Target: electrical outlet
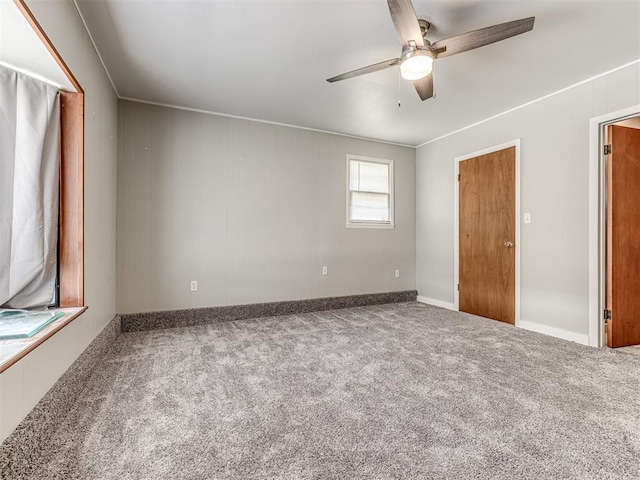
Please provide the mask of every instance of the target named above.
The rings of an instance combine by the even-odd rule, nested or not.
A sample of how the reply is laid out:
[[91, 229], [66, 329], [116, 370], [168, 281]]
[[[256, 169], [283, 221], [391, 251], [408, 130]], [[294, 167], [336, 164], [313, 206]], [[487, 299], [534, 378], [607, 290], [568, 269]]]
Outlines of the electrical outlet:
[[532, 222], [531, 213], [524, 213], [524, 224], [531, 224]]
[[326, 266], [322, 266], [322, 274], [323, 276], [327, 276], [328, 274], [328, 267]]
[[400, 276], [400, 271], [401, 270], [397, 269], [395, 271], [395, 278], [399, 278]]
[[190, 291], [192, 292], [196, 292], [198, 289], [198, 282], [194, 280], [190, 282]]

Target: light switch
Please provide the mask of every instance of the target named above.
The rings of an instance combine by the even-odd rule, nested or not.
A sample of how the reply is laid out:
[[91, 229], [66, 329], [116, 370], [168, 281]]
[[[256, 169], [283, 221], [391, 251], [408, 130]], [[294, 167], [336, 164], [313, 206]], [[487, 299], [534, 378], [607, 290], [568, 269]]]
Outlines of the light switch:
[[524, 224], [531, 224], [532, 222], [532, 220], [531, 213], [524, 213]]

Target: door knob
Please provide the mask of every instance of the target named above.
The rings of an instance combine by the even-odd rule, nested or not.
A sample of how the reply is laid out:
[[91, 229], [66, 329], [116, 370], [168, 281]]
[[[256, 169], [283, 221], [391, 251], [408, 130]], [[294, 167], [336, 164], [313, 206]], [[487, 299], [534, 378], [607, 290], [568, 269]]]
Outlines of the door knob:
[[504, 243], [504, 246], [508, 248], [513, 248], [514, 244], [512, 242], [508, 241]]

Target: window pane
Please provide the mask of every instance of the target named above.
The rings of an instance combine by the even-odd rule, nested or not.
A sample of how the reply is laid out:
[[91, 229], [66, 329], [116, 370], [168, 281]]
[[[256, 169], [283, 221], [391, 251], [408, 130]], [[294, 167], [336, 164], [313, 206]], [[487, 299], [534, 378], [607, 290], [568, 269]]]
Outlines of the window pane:
[[350, 212], [352, 221], [364, 221], [385, 222], [389, 221], [389, 194], [387, 194], [351, 192], [351, 210]]
[[388, 164], [371, 163], [365, 162], [360, 162], [359, 181], [359, 191], [385, 193], [389, 193], [389, 168]]
[[350, 183], [350, 190], [355, 191], [359, 190], [359, 168], [360, 162], [352, 160], [350, 162], [350, 175], [349, 179]]
[[349, 183], [351, 191], [361, 191], [383, 193], [389, 193], [389, 164], [374, 163], [352, 160], [350, 163], [350, 176]]

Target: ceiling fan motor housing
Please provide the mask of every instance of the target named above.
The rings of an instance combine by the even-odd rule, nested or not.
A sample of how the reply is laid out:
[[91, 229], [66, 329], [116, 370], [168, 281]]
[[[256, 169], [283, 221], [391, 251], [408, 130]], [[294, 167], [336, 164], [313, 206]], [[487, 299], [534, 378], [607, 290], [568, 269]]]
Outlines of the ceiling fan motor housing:
[[427, 56], [433, 59], [435, 58], [434, 54], [428, 43], [423, 47], [416, 46], [415, 42], [411, 41], [408, 45], [403, 47], [401, 57], [401, 61], [403, 62], [415, 56]]

